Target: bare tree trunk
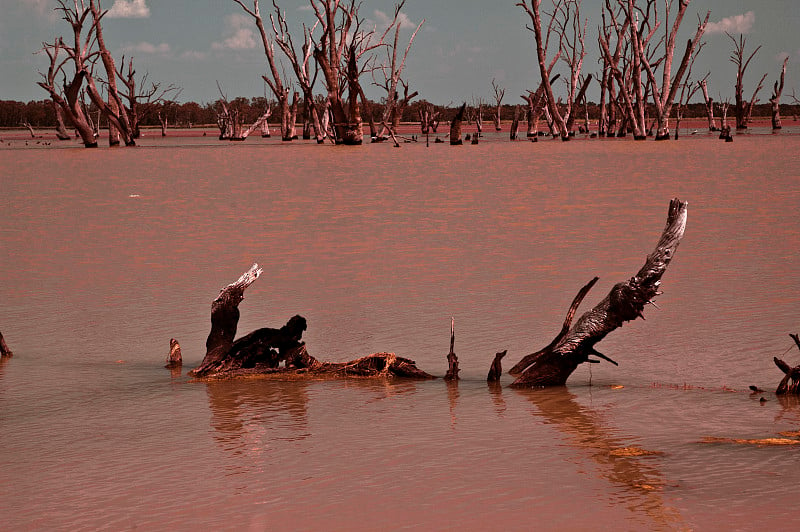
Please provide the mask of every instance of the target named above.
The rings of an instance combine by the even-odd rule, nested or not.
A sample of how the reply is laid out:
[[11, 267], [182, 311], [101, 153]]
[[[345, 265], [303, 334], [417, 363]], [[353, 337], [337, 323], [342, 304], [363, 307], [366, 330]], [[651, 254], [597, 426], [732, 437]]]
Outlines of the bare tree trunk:
[[284, 132], [283, 141], [290, 141], [298, 139], [296, 132], [296, 120], [299, 102], [299, 93], [294, 91], [291, 105], [285, 119], [286, 123], [282, 130]]
[[494, 123], [495, 131], [501, 131], [501, 116], [502, 100], [505, 93], [505, 89], [498, 86], [493, 78], [491, 83], [495, 96], [495, 111], [493, 119]]
[[608, 357], [598, 352], [595, 347], [605, 336], [625, 323], [642, 316], [643, 309], [659, 292], [662, 277], [684, 234], [687, 215], [687, 203], [674, 198], [670, 203], [666, 225], [654, 251], [648, 256], [644, 265], [633, 278], [614, 286], [606, 298], [571, 325], [575, 312], [585, 296], [596, 282], [596, 277], [582, 288], [576, 296], [567, 314], [561, 331], [551, 343], [541, 350], [525, 357], [511, 369], [510, 373], [519, 375], [512, 385], [517, 387], [554, 386], [564, 385], [571, 374], [581, 363], [592, 362], [591, 355], [616, 363]]
[[489, 370], [487, 377], [487, 382], [497, 382], [500, 380], [502, 373], [502, 358], [507, 354], [507, 350], [503, 350], [505, 351], [497, 352]]
[[58, 140], [70, 140], [70, 136], [67, 132], [64, 120], [64, 114], [62, 109], [51, 97], [51, 104], [55, 114], [56, 122], [56, 135]]
[[780, 100], [783, 88], [787, 62], [789, 58], [786, 57], [783, 62], [781, 73], [778, 80], [775, 82], [772, 96], [770, 100], [772, 115], [772, 130], [778, 130], [782, 128], [780, 114]]
[[714, 115], [714, 105], [713, 98], [709, 97], [707, 86], [707, 81], [705, 78], [699, 82], [703, 95], [707, 113], [708, 119], [708, 125], [709, 131], [713, 132], [718, 130], [716, 126], [716, 121]]
[[514, 106], [514, 114], [512, 122], [510, 129], [510, 140], [517, 140], [520, 120], [520, 111], [519, 106]]
[[459, 110], [453, 119], [451, 123], [450, 132], [450, 145], [460, 145], [464, 143], [461, 138], [462, 124], [462, 120], [463, 120], [466, 108], [466, 103], [463, 103]]

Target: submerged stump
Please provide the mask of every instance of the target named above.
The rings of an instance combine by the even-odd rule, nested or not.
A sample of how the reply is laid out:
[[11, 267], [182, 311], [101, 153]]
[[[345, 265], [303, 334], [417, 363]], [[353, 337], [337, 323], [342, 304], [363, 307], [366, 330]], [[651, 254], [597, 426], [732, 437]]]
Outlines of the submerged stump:
[[571, 324], [575, 313], [582, 300], [597, 281], [597, 276], [581, 289], [572, 302], [560, 332], [548, 346], [523, 358], [508, 372], [517, 377], [511, 386], [518, 387], [551, 386], [564, 385], [571, 374], [582, 363], [598, 363], [599, 360], [588, 358], [593, 356], [606, 360], [616, 365], [618, 364], [595, 349], [596, 344], [608, 334], [627, 322], [643, 316], [643, 307], [659, 294], [661, 279], [684, 234], [687, 216], [687, 203], [674, 198], [670, 203], [665, 227], [655, 249], [647, 258], [643, 267], [628, 281], [616, 284], [605, 298], [591, 310], [582, 315], [575, 324]]
[[[800, 395], [800, 365], [792, 367], [781, 359], [774, 357], [774, 363], [782, 370], [785, 375], [779, 384], [776, 390], [776, 395]], [[800, 336], [790, 333], [790, 335], [800, 350]]]
[[256, 263], [236, 281], [223, 288], [217, 298], [212, 302], [211, 319], [211, 329], [206, 343], [207, 353], [199, 366], [188, 373], [192, 376], [206, 378], [219, 378], [260, 375], [283, 375], [301, 378], [310, 377], [346, 378], [353, 377], [385, 377], [389, 376], [422, 379], [435, 378], [417, 367], [415, 361], [389, 353], [377, 353], [354, 360], [340, 363], [322, 362], [308, 354], [302, 335], [307, 328], [306, 318], [298, 315], [292, 317], [280, 329], [268, 328], [258, 329], [234, 341], [240, 314], [238, 305], [244, 298], [243, 291], [261, 275], [262, 269]]

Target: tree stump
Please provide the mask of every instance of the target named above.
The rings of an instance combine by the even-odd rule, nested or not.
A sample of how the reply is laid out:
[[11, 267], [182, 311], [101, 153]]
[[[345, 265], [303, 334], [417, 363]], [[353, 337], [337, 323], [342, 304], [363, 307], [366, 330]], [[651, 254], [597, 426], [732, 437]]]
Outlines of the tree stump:
[[448, 369], [444, 378], [447, 381], [459, 380], [458, 374], [460, 370], [459, 368], [458, 359], [454, 351], [454, 318], [451, 318], [451, 327], [450, 350], [447, 356], [448, 365]]
[[172, 338], [170, 341], [170, 351], [167, 357], [165, 368], [169, 369], [182, 367], [182, 356], [181, 349], [179, 343], [176, 339]]
[[9, 349], [3, 337], [2, 333], [0, 333], [0, 359], [5, 358], [10, 358], [13, 356], [13, 352]]
[[495, 357], [491, 365], [489, 372], [487, 376], [487, 382], [498, 382], [502, 374], [502, 366], [501, 361], [503, 357], [507, 354], [507, 350], [503, 350], [503, 351], [496, 353]]

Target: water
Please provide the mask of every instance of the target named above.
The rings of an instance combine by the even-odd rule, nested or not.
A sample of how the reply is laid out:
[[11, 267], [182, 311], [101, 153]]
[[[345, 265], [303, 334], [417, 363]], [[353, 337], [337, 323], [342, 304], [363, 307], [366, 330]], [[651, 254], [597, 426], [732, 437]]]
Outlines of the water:
[[[70, 146], [4, 146], [0, 153], [0, 329], [16, 356], [0, 365], [0, 530], [58, 529], [512, 529], [720, 529], [785, 528], [793, 517], [793, 472], [800, 449], [702, 442], [705, 437], [764, 439], [800, 429], [799, 402], [749, 396], [747, 385], [773, 390], [782, 376], [771, 357], [800, 360], [787, 332], [798, 332], [799, 137], [791, 128], [778, 135], [740, 134], [731, 145], [705, 135], [664, 143], [625, 140], [511, 143], [490, 135], [478, 146], [373, 145], [351, 148], [252, 139], [244, 143], [221, 143], [211, 138], [145, 138], [136, 149], [86, 150]], [[463, 378], [456, 387], [437, 381], [196, 382], [162, 368], [173, 336], [183, 345], [184, 373], [202, 360], [211, 300], [256, 261], [266, 272], [245, 294], [239, 331], [284, 324], [296, 312], [308, 318], [308, 351], [319, 359], [341, 361], [384, 350], [412, 358], [426, 371], [444, 375], [452, 315]], [[598, 348], [621, 364], [579, 367], [564, 389], [525, 391], [488, 387], [484, 379], [495, 352], [507, 348], [506, 367], [551, 341], [576, 291], [595, 275], [601, 276], [581, 312], [638, 270], [659, 237], [672, 196], [690, 201], [686, 235], [664, 278], [660, 307], [609, 335]], [[629, 457], [626, 447], [652, 452]]]

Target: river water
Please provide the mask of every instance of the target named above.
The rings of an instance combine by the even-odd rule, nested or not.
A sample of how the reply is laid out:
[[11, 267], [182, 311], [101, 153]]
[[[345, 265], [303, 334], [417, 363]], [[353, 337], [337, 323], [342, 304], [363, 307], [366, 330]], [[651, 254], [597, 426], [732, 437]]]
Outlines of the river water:
[[[782, 375], [772, 362], [773, 355], [798, 365], [800, 356], [787, 333], [800, 331], [797, 266], [800, 247], [800, 132], [789, 128], [779, 135], [747, 133], [726, 144], [704, 133], [670, 142], [635, 142], [631, 139], [515, 142], [489, 135], [478, 145], [383, 144], [351, 148], [255, 139], [227, 144], [210, 137], [143, 138], [138, 148], [83, 150], [75, 145], [4, 143], [0, 153], [0, 328], [15, 356], [0, 365], [0, 530], [158, 529], [313, 530], [438, 529], [570, 530], [593, 529], [785, 529], [795, 518], [798, 445], [756, 445], [733, 441], [772, 438], [793, 440], [800, 427], [800, 403], [772, 394]], [[443, 376], [453, 316], [462, 379], [456, 386], [437, 381], [193, 381], [185, 374], [203, 358], [211, 300], [255, 261], [265, 270], [241, 303], [240, 335], [262, 326], [278, 327], [296, 313], [308, 318], [307, 350], [318, 359], [342, 361], [385, 350], [414, 359], [421, 369]], [[663, 279], [664, 294], [637, 320], [610, 334], [597, 348], [620, 363], [581, 366], [563, 389], [521, 390], [486, 385], [485, 376], [496, 351], [508, 349], [505, 367], [551, 342], [576, 291], [595, 275], [600, 277], [579, 313], [636, 272], [660, 235], [673, 196], [690, 202], [686, 235]], [[163, 366], [173, 336], [181, 342], [185, 370], [172, 373]], [[764, 387], [766, 402], [749, 393], [748, 385]]]

